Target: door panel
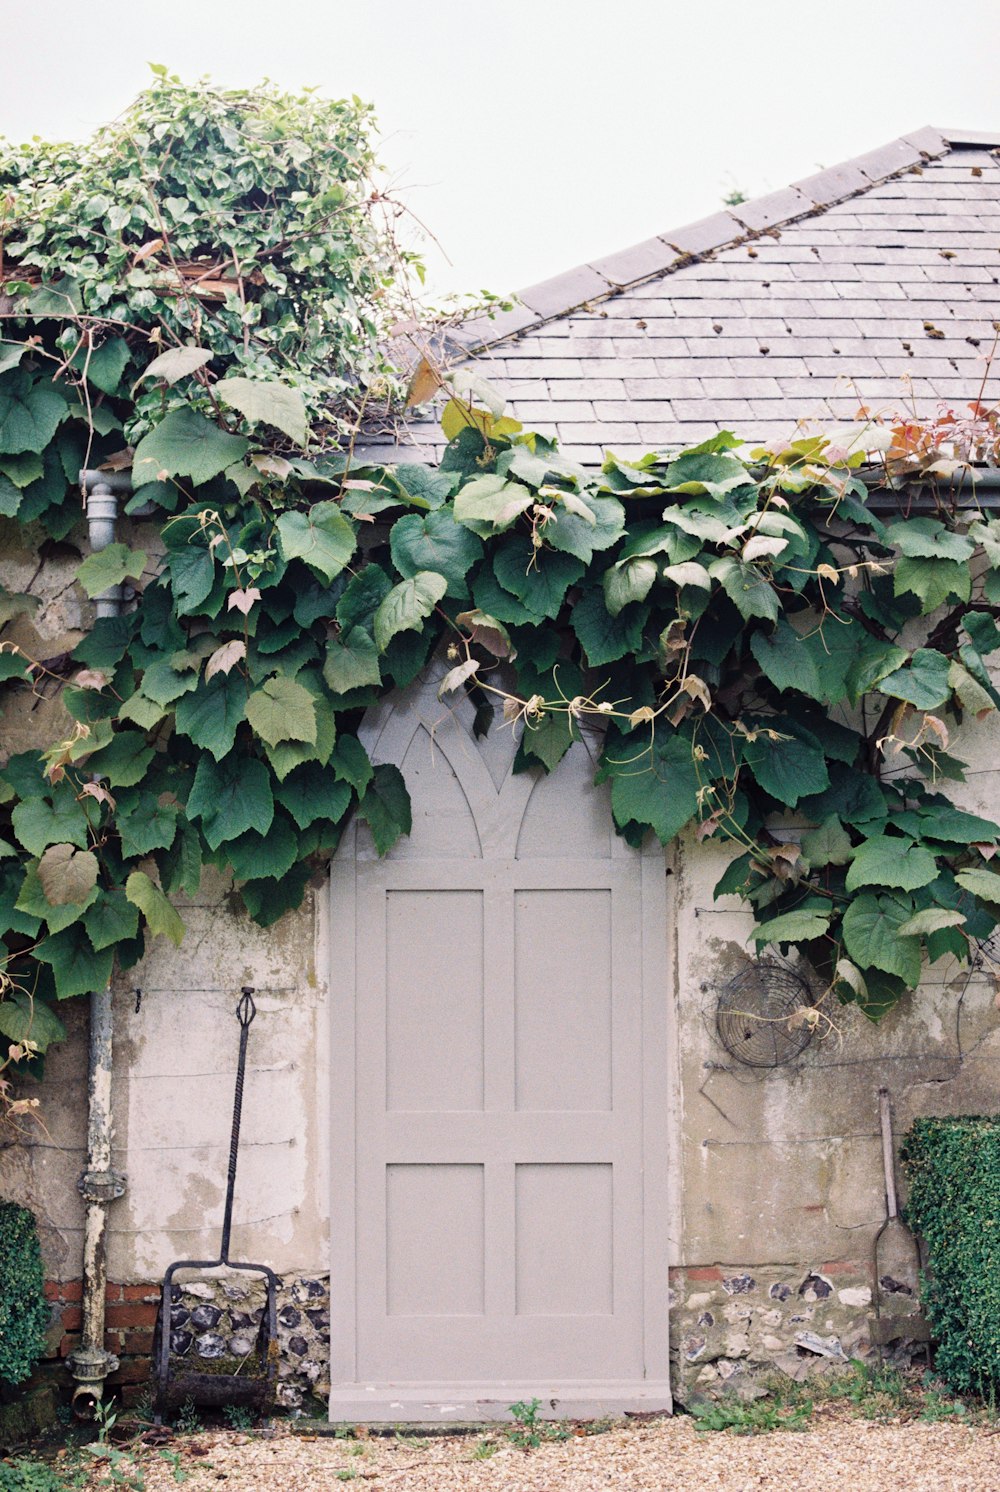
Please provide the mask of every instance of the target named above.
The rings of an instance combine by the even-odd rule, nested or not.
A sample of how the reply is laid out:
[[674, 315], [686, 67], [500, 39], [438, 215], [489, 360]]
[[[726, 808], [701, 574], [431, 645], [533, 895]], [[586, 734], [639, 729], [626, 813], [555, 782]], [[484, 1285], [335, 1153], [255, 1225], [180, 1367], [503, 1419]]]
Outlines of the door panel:
[[386, 1105], [388, 1110], [423, 1111], [482, 1109], [484, 1092], [483, 1011], [484, 989], [483, 950], [483, 893], [477, 890], [440, 892], [393, 890], [386, 896]]

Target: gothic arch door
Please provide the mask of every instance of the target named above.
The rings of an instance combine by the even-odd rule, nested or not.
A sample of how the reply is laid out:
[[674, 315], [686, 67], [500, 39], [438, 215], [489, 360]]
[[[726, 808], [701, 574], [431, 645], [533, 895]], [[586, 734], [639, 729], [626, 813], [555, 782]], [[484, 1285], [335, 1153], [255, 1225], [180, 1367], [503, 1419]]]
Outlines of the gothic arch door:
[[539, 1397], [546, 1413], [572, 1416], [668, 1407], [668, 1112], [670, 1105], [666, 878], [662, 852], [634, 852], [614, 834], [606, 792], [592, 785], [594, 742], [577, 744], [551, 776], [511, 772], [516, 741], [500, 724], [477, 743], [467, 702], [453, 708], [437, 700], [437, 670], [371, 714], [364, 735], [371, 757], [401, 766], [413, 800], [413, 833], [380, 861], [363, 823], [345, 837], [332, 872], [331, 1418], [358, 1421], [480, 1420], [503, 1415], [514, 1400]]

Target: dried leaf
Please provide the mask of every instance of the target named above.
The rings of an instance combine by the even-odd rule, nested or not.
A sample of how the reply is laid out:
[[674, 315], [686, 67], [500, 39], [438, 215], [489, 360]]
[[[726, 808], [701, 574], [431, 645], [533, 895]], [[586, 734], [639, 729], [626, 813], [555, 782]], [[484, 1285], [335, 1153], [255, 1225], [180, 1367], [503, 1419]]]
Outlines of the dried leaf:
[[444, 385], [440, 372], [430, 363], [426, 357], [422, 357], [412, 376], [407, 390], [406, 407], [412, 408], [428, 401]]
[[442, 698], [447, 694], [457, 690], [471, 677], [476, 673], [479, 667], [479, 662], [475, 659], [466, 659], [465, 661], [449, 670], [442, 680], [438, 690], [438, 699]]
[[683, 680], [682, 689], [693, 698], [699, 701], [707, 712], [711, 710], [712, 704], [712, 697], [708, 686], [704, 680], [696, 675], [689, 675]]
[[111, 454], [103, 459], [97, 469], [103, 471], [118, 471], [131, 469], [134, 451], [132, 447], [127, 447], [122, 450]]
[[478, 644], [498, 658], [516, 658], [516, 652], [511, 643], [510, 637], [505, 627], [489, 614], [476, 609], [459, 613], [456, 619], [458, 625], [466, 629], [472, 642]]
[[696, 841], [700, 843], [711, 836], [716, 830], [721, 822], [724, 812], [723, 808], [718, 808], [711, 815], [700, 822], [697, 827], [695, 833]]
[[100, 803], [106, 803], [112, 812], [116, 807], [116, 800], [107, 788], [98, 783], [91, 782], [85, 784], [81, 790], [81, 796], [90, 796]]
[[73, 685], [78, 688], [100, 690], [107, 686], [108, 680], [106, 675], [100, 670], [83, 669], [72, 678]]
[[98, 872], [98, 860], [91, 851], [81, 851], [66, 842], [48, 846], [38, 863], [38, 877], [47, 900], [52, 906], [84, 903], [96, 884]]
[[210, 656], [206, 665], [205, 676], [206, 682], [216, 674], [221, 673], [228, 674], [236, 663], [246, 656], [246, 645], [242, 639], [232, 639], [215, 650]]
[[756, 535], [747, 542], [742, 551], [742, 559], [747, 562], [760, 558], [777, 556], [787, 548], [789, 540], [763, 535]]
[[265, 453], [253, 453], [250, 458], [251, 462], [262, 475], [271, 476], [279, 480], [285, 480], [292, 474], [293, 468], [290, 461], [283, 457]]
[[147, 243], [141, 246], [136, 252], [133, 257], [134, 264], [138, 264], [153, 256], [165, 247], [165, 240], [161, 237], [156, 237]]
[[237, 588], [230, 593], [227, 603], [227, 610], [237, 609], [245, 616], [249, 613], [256, 601], [260, 600], [261, 594], [260, 590], [254, 586], [244, 589]]

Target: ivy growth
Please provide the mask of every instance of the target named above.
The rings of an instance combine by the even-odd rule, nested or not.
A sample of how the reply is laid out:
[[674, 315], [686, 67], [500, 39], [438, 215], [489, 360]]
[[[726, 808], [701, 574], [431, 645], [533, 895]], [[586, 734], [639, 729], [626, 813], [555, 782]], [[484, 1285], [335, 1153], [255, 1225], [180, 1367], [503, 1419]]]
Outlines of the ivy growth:
[[[87, 170], [108, 166], [108, 135], [80, 157], [78, 187], [63, 155], [41, 181], [42, 152], [0, 160], [0, 179], [15, 183], [5, 248], [0, 357], [0, 510], [23, 540], [66, 539], [85, 551], [77, 476], [82, 465], [132, 471], [130, 539], [83, 558], [77, 580], [89, 597], [128, 580], [135, 596], [123, 615], [98, 621], [65, 663], [41, 658], [30, 625], [32, 596], [0, 594], [0, 678], [8, 708], [32, 693], [60, 694], [66, 717], [60, 738], [11, 758], [0, 772], [0, 924], [5, 930], [0, 1030], [29, 1057], [59, 1034], [58, 1001], [92, 990], [140, 958], [150, 937], [184, 935], [172, 898], [195, 891], [206, 864], [232, 874], [242, 906], [264, 926], [297, 905], [354, 813], [367, 822], [381, 854], [410, 829], [410, 803], [399, 769], [370, 762], [356, 734], [363, 710], [415, 679], [437, 649], [449, 657], [442, 707], [464, 690], [477, 706], [477, 729], [502, 728], [493, 707], [522, 731], [514, 770], [555, 769], [589, 717], [605, 725], [597, 778], [608, 782], [616, 828], [633, 845], [652, 831], [665, 845], [687, 828], [738, 850], [716, 891], [743, 895], [756, 912], [755, 941], [800, 950], [834, 993], [876, 1019], [918, 982], [923, 959], [965, 955], [1000, 919], [1000, 875], [989, 868], [1000, 826], [955, 807], [941, 785], [962, 778], [948, 739], [959, 721], [1000, 707], [984, 659], [1000, 647], [1000, 523], [967, 499], [885, 522], [871, 510], [868, 456], [879, 452], [886, 485], [908, 470], [952, 471], [995, 439], [996, 413], [975, 407], [970, 418], [884, 425], [872, 417], [773, 449], [749, 449], [725, 432], [689, 450], [584, 469], [504, 413], [502, 401], [474, 376], [421, 364], [421, 390], [444, 384], [446, 452], [439, 464], [363, 465], [352, 451], [356, 417], [377, 358], [379, 260], [352, 172], [367, 166], [360, 106], [191, 89], [162, 78], [128, 118], [119, 142], [122, 177], [96, 206], [82, 189]], [[219, 289], [202, 298], [191, 265], [204, 263]], [[337, 180], [345, 193], [320, 212], [323, 183]]]

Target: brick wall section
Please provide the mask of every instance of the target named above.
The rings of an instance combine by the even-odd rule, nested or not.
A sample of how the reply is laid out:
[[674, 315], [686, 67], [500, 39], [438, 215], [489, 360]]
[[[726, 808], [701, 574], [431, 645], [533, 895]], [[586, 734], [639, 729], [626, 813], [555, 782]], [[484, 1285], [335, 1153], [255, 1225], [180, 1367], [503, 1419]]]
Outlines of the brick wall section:
[[[151, 1372], [151, 1355], [160, 1294], [159, 1283], [122, 1285], [109, 1283], [106, 1288], [106, 1314], [105, 1349], [120, 1358], [120, 1368], [107, 1380], [112, 1388], [148, 1384]], [[45, 1283], [45, 1295], [51, 1306], [51, 1318], [46, 1357], [42, 1365], [43, 1370], [53, 1373], [80, 1343], [82, 1318], [82, 1280]]]

